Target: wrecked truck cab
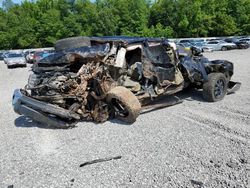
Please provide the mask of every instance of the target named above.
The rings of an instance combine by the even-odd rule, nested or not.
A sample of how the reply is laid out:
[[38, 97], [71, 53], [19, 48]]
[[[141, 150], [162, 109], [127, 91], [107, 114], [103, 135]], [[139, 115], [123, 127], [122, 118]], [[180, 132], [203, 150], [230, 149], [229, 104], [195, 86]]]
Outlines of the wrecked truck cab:
[[[119, 37], [85, 37], [82, 43], [74, 44], [75, 39], [68, 39], [59, 41], [55, 46], [60, 47], [56, 53], [42, 60], [33, 66], [33, 71], [24, 90], [15, 90], [13, 99], [14, 109], [17, 113], [25, 115], [33, 119], [54, 127], [70, 127], [72, 122], [83, 120], [91, 120], [97, 122], [103, 122], [112, 118], [117, 118], [128, 123], [133, 123], [139, 115], [142, 110], [146, 109], [150, 106], [153, 108], [159, 108], [168, 105], [164, 104], [151, 105], [153, 101], [176, 93], [182, 90], [189, 85], [203, 88], [205, 100], [214, 102], [223, 99], [229, 87], [233, 87], [234, 91], [240, 88], [240, 83], [234, 83], [230, 80], [233, 73], [233, 68], [228, 61], [210, 61], [200, 54], [195, 54], [185, 57], [180, 57], [174, 47], [167, 39], [161, 38]], [[174, 103], [181, 103], [179, 100]]]

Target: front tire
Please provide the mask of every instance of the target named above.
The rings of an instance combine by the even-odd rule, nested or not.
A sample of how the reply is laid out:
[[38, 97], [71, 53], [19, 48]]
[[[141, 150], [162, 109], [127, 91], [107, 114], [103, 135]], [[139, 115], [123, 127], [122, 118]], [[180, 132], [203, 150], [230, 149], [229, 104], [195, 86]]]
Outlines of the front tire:
[[228, 49], [228, 48], [224, 46], [220, 49], [223, 51], [227, 51]]
[[114, 110], [115, 116], [117, 118], [123, 121], [128, 123], [132, 123], [136, 121], [136, 119], [139, 115], [141, 109], [141, 105], [139, 101], [135, 95], [129, 90], [126, 88], [121, 86], [117, 86], [109, 91], [107, 94], [107, 101]]
[[227, 92], [227, 85], [228, 83], [225, 75], [221, 73], [210, 73], [208, 76], [208, 81], [203, 84], [203, 95], [204, 99], [210, 102], [215, 102], [219, 101], [223, 99]]

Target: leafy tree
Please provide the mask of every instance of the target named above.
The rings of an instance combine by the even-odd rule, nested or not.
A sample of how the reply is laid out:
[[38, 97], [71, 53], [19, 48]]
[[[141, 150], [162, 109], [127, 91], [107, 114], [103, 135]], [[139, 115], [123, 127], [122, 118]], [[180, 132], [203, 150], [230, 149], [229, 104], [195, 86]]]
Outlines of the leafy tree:
[[97, 7], [98, 12], [97, 14], [97, 18], [95, 22], [95, 23], [92, 24], [93, 31], [93, 35], [100, 36], [106, 35], [107, 36], [112, 35], [116, 35], [116, 31], [118, 26], [117, 23], [118, 22], [117, 15], [116, 17], [111, 9], [105, 6], [101, 8], [99, 7], [100, 5]]
[[232, 0], [228, 2], [228, 14], [230, 14], [234, 19], [238, 29], [238, 31], [236, 34], [242, 35], [246, 35], [250, 33], [250, 1], [248, 0]]
[[67, 37], [83, 35], [88, 36], [121, 35], [137, 36], [160, 37], [190, 37], [213, 36], [242, 35], [250, 35], [250, 0], [145, 0], [98, 0], [94, 1], [90, 0], [24, 0], [20, 5], [16, 5], [10, 0], [3, 0], [0, 10], [0, 49], [23, 48], [27, 48], [47, 46], [53, 46], [56, 40]]
[[43, 13], [39, 21], [40, 21], [40, 24], [38, 29], [39, 37], [39, 42], [44, 46], [53, 46], [53, 45], [56, 41], [57, 40], [64, 37], [65, 26], [64, 26], [62, 21], [59, 19], [61, 18], [60, 11], [55, 9], [51, 9], [44, 13]]
[[147, 5], [145, 0], [139, 0], [135, 1], [131, 0], [119, 0], [121, 1], [116, 1], [115, 10], [120, 12], [116, 12], [116, 14], [118, 14], [120, 18], [118, 24], [118, 34], [125, 35], [141, 35], [144, 28], [147, 27], [148, 21], [149, 8]]
[[4, 10], [8, 11], [10, 8], [14, 6], [14, 4], [12, 0], [3, 0], [2, 2], [2, 6]]
[[94, 31], [96, 28], [96, 23], [98, 19], [97, 7], [96, 4], [90, 2], [90, 0], [77, 0], [75, 3], [75, 13], [76, 11], [77, 20], [81, 27], [81, 35], [86, 36], [94, 35], [95, 32]]
[[63, 33], [63, 37], [68, 37], [77, 36], [81, 35], [82, 28], [80, 23], [78, 22], [78, 18], [77, 16], [73, 14], [70, 14], [66, 17], [64, 17], [62, 23], [63, 21], [64, 28]]
[[210, 6], [212, 6], [212, 11], [213, 17], [214, 15], [213, 21], [211, 26], [212, 30], [210, 33], [210, 35], [215, 36], [223, 36], [232, 35], [238, 31], [236, 24], [233, 17], [229, 14], [228, 13], [228, 0], [222, 0], [218, 1], [214, 1], [210, 2]]
[[152, 26], [149, 28], [144, 28], [143, 32], [143, 36], [148, 37], [167, 37], [165, 38], [173, 37], [173, 33], [174, 33], [173, 29], [169, 26], [164, 28], [161, 23], [157, 23], [159, 24], [156, 24], [156, 26]]

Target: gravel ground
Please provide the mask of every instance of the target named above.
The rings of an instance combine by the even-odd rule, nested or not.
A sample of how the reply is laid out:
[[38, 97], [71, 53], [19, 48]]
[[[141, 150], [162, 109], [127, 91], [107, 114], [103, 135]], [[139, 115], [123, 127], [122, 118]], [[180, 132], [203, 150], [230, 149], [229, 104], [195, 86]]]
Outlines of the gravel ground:
[[[242, 82], [242, 88], [237, 93], [226, 96], [224, 100], [216, 103], [208, 103], [203, 100], [201, 92], [192, 90], [178, 94], [185, 101], [181, 104], [140, 115], [137, 121], [131, 127], [115, 120], [100, 124], [89, 122], [79, 123], [76, 128], [66, 130], [50, 129], [35, 123], [25, 117], [14, 113], [11, 104], [13, 89], [25, 86], [29, 73], [29, 68], [20, 68], [8, 70], [3, 62], [0, 62], [0, 120], [1, 124], [0, 131], [0, 187], [5, 188], [13, 186], [18, 188], [41, 187], [160, 187], [250, 187], [250, 73], [250, 49], [221, 52], [205, 53], [211, 59], [226, 59], [235, 63], [235, 74], [232, 79]], [[79, 167], [83, 163], [91, 160], [122, 155], [120, 159]]]

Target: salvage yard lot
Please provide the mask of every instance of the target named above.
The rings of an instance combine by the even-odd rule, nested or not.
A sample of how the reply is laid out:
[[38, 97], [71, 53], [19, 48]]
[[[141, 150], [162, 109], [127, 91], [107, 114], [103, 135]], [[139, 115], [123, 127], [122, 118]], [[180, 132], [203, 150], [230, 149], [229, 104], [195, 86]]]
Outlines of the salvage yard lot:
[[[185, 101], [181, 104], [140, 115], [135, 123], [129, 126], [117, 120], [108, 121], [102, 124], [97, 124], [90, 122], [84, 122], [78, 123], [76, 128], [64, 130], [47, 128], [13, 112], [11, 102], [13, 90], [24, 86], [27, 82], [30, 65], [26, 68], [8, 69], [4, 63], [0, 61], [0, 120], [1, 124], [0, 131], [0, 188], [12, 185], [16, 187], [129, 187], [203, 187], [250, 187], [250, 57], [250, 49], [221, 52], [206, 53], [205, 56], [212, 60], [217, 59], [226, 59], [233, 62], [235, 66], [235, 73], [232, 80], [242, 82], [242, 87], [237, 93], [226, 96], [222, 101], [215, 103], [209, 103], [203, 100], [201, 91], [188, 90], [177, 95]], [[78, 167], [82, 163], [93, 160], [121, 156], [121, 159], [114, 160]]]

